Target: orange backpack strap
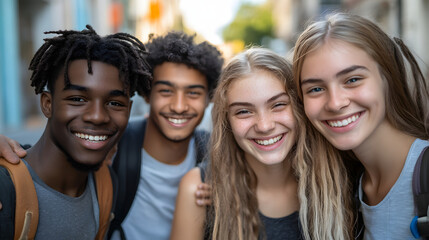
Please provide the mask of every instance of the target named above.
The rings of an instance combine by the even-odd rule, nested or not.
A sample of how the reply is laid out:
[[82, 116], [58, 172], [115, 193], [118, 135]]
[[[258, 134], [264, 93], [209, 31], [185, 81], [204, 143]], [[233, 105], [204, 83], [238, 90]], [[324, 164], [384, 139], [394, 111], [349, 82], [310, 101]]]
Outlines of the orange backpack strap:
[[16, 194], [15, 217], [15, 228], [14, 239], [34, 239], [37, 229], [39, 215], [38, 202], [37, 196], [33, 181], [25, 163], [21, 161], [17, 164], [12, 164], [8, 162], [4, 159], [0, 157], [0, 165], [7, 169], [14, 184]]
[[112, 177], [109, 169], [106, 163], [104, 161], [102, 165], [95, 173], [95, 178], [99, 208], [99, 230], [97, 234], [96, 239], [103, 239], [107, 231], [109, 224], [113, 217], [111, 216], [113, 200], [113, 190]]

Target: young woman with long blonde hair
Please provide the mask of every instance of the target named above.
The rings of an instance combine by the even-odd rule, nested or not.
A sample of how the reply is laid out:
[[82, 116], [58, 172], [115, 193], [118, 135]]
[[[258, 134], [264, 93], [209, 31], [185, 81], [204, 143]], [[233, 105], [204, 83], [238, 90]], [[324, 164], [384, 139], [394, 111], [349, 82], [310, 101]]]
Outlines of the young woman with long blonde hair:
[[[213, 129], [210, 148], [210, 163], [208, 168], [197, 168], [188, 173], [182, 180], [177, 199], [171, 239], [201, 239], [205, 237], [216, 239], [238, 239], [242, 240], [263, 238], [272, 239], [351, 239], [354, 222], [350, 186], [347, 173], [338, 153], [325, 139], [306, 122], [293, 81], [291, 65], [283, 58], [268, 50], [260, 48], [251, 48], [235, 56], [224, 69], [214, 96], [214, 106], [212, 111]], [[197, 186], [202, 182], [201, 171], [207, 172], [205, 180], [212, 186], [212, 206], [208, 211], [195, 205], [194, 196]]]
[[412, 188], [412, 176], [418, 157], [429, 144], [429, 94], [428, 85], [413, 55], [400, 39], [390, 37], [375, 24], [365, 18], [345, 13], [338, 13], [329, 16], [325, 19], [311, 24], [300, 36], [295, 46], [293, 62], [294, 75], [307, 118], [324, 137], [334, 146], [350, 156], [344, 161], [359, 160], [365, 168], [359, 183], [359, 199], [365, 227], [364, 239], [412, 239], [410, 224], [414, 216], [414, 204]]

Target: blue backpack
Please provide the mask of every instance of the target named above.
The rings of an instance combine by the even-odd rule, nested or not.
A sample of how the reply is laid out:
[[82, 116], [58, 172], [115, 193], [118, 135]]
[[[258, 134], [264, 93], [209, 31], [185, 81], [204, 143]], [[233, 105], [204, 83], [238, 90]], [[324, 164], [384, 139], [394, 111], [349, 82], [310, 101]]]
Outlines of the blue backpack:
[[410, 229], [412, 233], [415, 238], [419, 238], [421, 237], [425, 239], [429, 239], [429, 151], [429, 147], [426, 147], [419, 157], [414, 170], [413, 179], [413, 190], [416, 209], [416, 215], [411, 222]]

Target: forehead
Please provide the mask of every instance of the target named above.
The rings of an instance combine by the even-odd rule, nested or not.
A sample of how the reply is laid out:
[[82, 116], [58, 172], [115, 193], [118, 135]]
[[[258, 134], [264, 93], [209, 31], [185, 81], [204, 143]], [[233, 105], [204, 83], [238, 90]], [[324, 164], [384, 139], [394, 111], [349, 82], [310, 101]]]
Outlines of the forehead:
[[[87, 60], [80, 59], [78, 60], [74, 60], [69, 63], [68, 70], [68, 75], [71, 85], [78, 85], [89, 89], [90, 90], [124, 90], [124, 83], [120, 80], [118, 68], [112, 65], [103, 62], [97, 61], [91, 61], [92, 69], [92, 74], [88, 73], [88, 65]], [[63, 90], [65, 86], [64, 75], [60, 74], [55, 84], [55, 89]]]
[[336, 39], [329, 39], [329, 40], [308, 54], [304, 59], [301, 74], [301, 78], [314, 77], [316, 76], [306, 76], [309, 75], [322, 75], [327, 74], [331, 75], [353, 65], [365, 66], [368, 68], [376, 67], [377, 65], [375, 61], [362, 49], [350, 43]]
[[170, 83], [174, 86], [181, 87], [185, 87], [195, 85], [202, 85], [207, 91], [207, 81], [205, 76], [199, 71], [184, 64], [168, 62], [164, 62], [163, 64], [156, 66], [153, 72], [153, 84], [159, 81], [166, 81]]
[[227, 91], [228, 102], [231, 103], [236, 101], [240, 102], [265, 101], [276, 95], [286, 91], [284, 83], [273, 74], [263, 70], [257, 70], [242, 78], [233, 80], [233, 81], [228, 88]]

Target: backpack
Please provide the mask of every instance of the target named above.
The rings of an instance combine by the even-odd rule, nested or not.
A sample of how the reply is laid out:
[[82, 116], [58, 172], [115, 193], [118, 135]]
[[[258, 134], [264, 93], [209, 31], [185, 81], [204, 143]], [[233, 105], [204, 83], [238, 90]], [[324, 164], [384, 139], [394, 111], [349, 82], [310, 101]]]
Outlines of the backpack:
[[[15, 211], [14, 216], [14, 231], [13, 235], [15, 240], [20, 239], [34, 239], [37, 229], [39, 213], [37, 196], [33, 181], [25, 163], [21, 161], [17, 164], [12, 164], [1, 158], [0, 159], [0, 166], [7, 170], [10, 179], [0, 179], [1, 183], [5, 183], [9, 182], [11, 186], [7, 189], [15, 190], [15, 195], [8, 199], [15, 199], [15, 202], [3, 202], [3, 206], [14, 206]], [[99, 216], [99, 229], [95, 239], [103, 239], [112, 218], [111, 210], [114, 203], [114, 194], [116, 185], [114, 175], [113, 176], [110, 169], [106, 164], [102, 164], [99, 170], [94, 173], [98, 202], [100, 211]]]
[[[412, 185], [414, 198], [416, 209], [417, 216], [414, 217], [410, 225], [410, 229], [414, 237], [417, 238], [429, 239], [429, 147], [424, 148], [417, 161], [413, 172]], [[359, 210], [356, 226], [357, 226], [356, 230], [355, 239], [362, 239], [365, 228], [362, 215]], [[360, 206], [360, 202], [358, 194], [358, 190], [356, 188], [354, 196], [355, 202], [358, 210]]]
[[[129, 123], [118, 145], [118, 150], [113, 162], [112, 167], [118, 178], [118, 188], [117, 203], [114, 210], [115, 218], [111, 223], [108, 233], [108, 239], [110, 239], [113, 233], [117, 230], [119, 232], [121, 239], [127, 239], [121, 225], [128, 213], [134, 200], [140, 179], [140, 175], [142, 156], [142, 150], [146, 126], [146, 120], [136, 120]], [[207, 151], [207, 144], [210, 136], [208, 132], [195, 130], [194, 133], [196, 148], [196, 156], [197, 164], [201, 162]]]
[[429, 238], [429, 147], [426, 147], [419, 157], [416, 164], [413, 175], [413, 190], [416, 209], [417, 216], [414, 217], [409, 228], [416, 239], [421, 237], [425, 239]]

